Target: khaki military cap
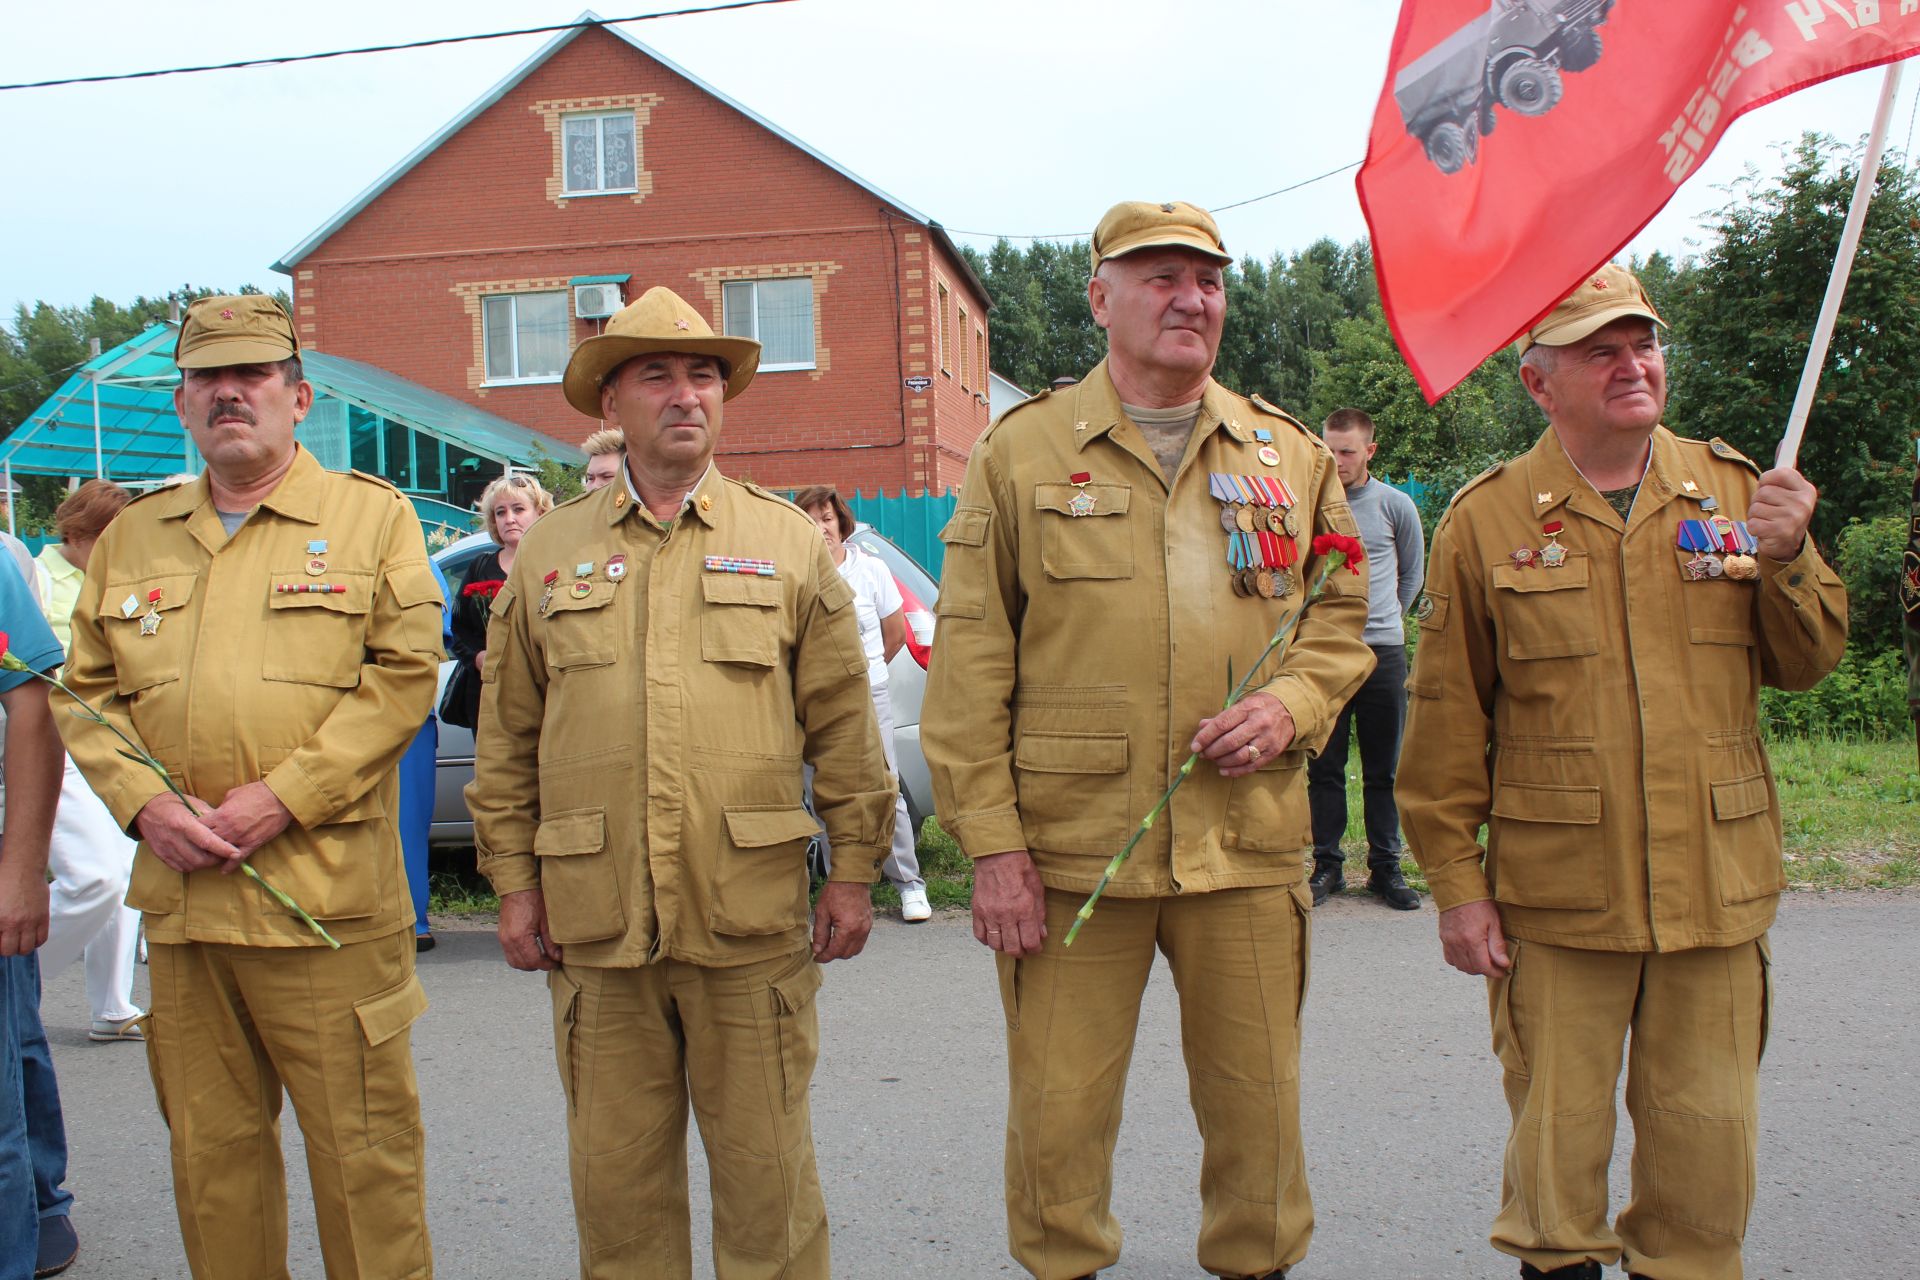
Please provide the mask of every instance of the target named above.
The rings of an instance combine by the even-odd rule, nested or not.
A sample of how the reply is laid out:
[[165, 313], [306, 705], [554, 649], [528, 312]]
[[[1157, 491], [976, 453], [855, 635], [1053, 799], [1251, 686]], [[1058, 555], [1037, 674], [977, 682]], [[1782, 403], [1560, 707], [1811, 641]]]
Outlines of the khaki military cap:
[[1629, 317], [1644, 318], [1661, 325], [1666, 324], [1654, 309], [1638, 279], [1624, 267], [1610, 262], [1588, 277], [1518, 341], [1518, 350], [1523, 356], [1532, 345], [1562, 346], [1577, 342], [1616, 320]]
[[1233, 261], [1221, 242], [1218, 226], [1208, 211], [1187, 202], [1121, 202], [1106, 212], [1095, 230], [1092, 242], [1092, 261], [1095, 271], [1104, 260], [1152, 247], [1177, 247], [1190, 249], [1224, 263]]
[[300, 344], [290, 317], [274, 298], [263, 295], [226, 295], [205, 297], [191, 304], [183, 321], [176, 348], [175, 361], [179, 368], [201, 368], [281, 362], [300, 353]]
[[605, 379], [627, 360], [646, 354], [671, 353], [711, 356], [725, 363], [727, 378], [724, 399], [730, 400], [746, 389], [756, 372], [761, 346], [753, 339], [715, 334], [706, 319], [672, 290], [657, 285], [610, 317], [603, 332], [581, 343], [573, 352], [564, 376], [563, 391], [569, 405], [591, 418], [602, 419], [601, 390]]

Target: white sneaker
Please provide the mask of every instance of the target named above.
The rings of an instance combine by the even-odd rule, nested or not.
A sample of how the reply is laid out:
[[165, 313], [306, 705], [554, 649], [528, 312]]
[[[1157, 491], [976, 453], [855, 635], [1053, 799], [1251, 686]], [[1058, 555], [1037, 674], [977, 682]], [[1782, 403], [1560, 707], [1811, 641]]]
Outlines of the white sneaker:
[[145, 1013], [137, 1013], [126, 1019], [118, 1020], [92, 1020], [88, 1036], [89, 1040], [98, 1043], [125, 1042], [141, 1042], [145, 1039], [140, 1023]]
[[910, 923], [924, 922], [930, 919], [932, 912], [925, 887], [906, 887], [899, 890], [901, 901], [901, 914], [903, 921]]

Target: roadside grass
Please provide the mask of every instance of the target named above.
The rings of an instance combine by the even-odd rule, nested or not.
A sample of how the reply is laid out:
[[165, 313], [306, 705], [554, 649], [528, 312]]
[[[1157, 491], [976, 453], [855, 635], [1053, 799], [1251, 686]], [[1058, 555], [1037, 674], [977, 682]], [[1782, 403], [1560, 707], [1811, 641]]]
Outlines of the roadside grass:
[[[1781, 797], [1786, 851], [1786, 874], [1791, 887], [1824, 890], [1920, 886], [1920, 784], [1912, 743], [1790, 738], [1768, 744]], [[972, 863], [934, 817], [922, 827], [917, 851], [931, 903], [937, 908], [964, 909], [970, 905]], [[431, 911], [444, 914], [487, 914], [499, 906], [485, 879], [475, 871], [470, 850], [436, 850], [431, 885]], [[1349, 893], [1363, 893], [1367, 874], [1358, 752], [1348, 761], [1348, 835], [1342, 842]], [[898, 911], [898, 892], [884, 880], [872, 891], [875, 910]], [[1429, 887], [1409, 856], [1401, 861], [1408, 883], [1425, 894]]]

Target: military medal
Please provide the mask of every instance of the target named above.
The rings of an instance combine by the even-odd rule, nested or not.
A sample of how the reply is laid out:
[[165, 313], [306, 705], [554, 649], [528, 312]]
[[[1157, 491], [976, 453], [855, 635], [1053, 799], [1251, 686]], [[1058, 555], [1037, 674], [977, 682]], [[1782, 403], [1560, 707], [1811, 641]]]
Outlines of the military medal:
[[348, 587], [343, 584], [309, 583], [281, 583], [274, 586], [275, 593], [297, 593], [345, 594]]
[[571, 594], [576, 598], [585, 598], [590, 595], [593, 589], [592, 581], [582, 578], [575, 581], [570, 588]]
[[307, 554], [311, 556], [323, 556], [328, 549], [328, 542], [324, 539], [315, 539], [309, 541], [306, 546]]
[[777, 571], [774, 561], [724, 556], [706, 556], [702, 564], [706, 571], [768, 577], [776, 576]]
[[1738, 580], [1756, 580], [1760, 571], [1753, 553], [1757, 550], [1757, 542], [1744, 521], [1733, 521], [1728, 535], [1733, 545], [1733, 553], [1726, 558], [1724, 568], [1727, 577]]
[[1558, 569], [1566, 563], [1567, 550], [1557, 542], [1557, 537], [1564, 527], [1563, 522], [1553, 521], [1543, 526], [1543, 533], [1548, 537], [1548, 544], [1539, 550], [1538, 559], [1541, 566], [1547, 569]]
[[1083, 517], [1094, 513], [1097, 499], [1084, 488], [1091, 480], [1090, 472], [1079, 472], [1069, 476], [1069, 482], [1076, 487], [1076, 492], [1068, 504], [1069, 514], [1074, 517]]
[[1523, 569], [1534, 566], [1535, 554], [1533, 548], [1523, 546], [1510, 553], [1510, 558], [1516, 568]]
[[327, 562], [323, 559], [316, 557], [309, 560], [305, 566], [305, 572], [310, 576], [317, 577], [326, 573], [328, 567]]
[[155, 587], [147, 595], [148, 611], [142, 618], [140, 624], [140, 632], [143, 637], [156, 635], [163, 620], [158, 610], [163, 597], [163, 590]]
[[124, 617], [131, 619], [138, 610], [139, 602], [137, 595], [131, 593], [120, 607]]
[[608, 559], [605, 566], [605, 575], [610, 580], [617, 581], [624, 577], [626, 565], [626, 557], [622, 554], [616, 554]]
[[[1720, 576], [1725, 571], [1717, 556], [1713, 554], [1715, 542], [1713, 531], [1706, 520], [1693, 519], [1680, 521], [1677, 531], [1678, 548], [1695, 552], [1694, 556], [1683, 566], [1689, 580], [1697, 581]], [[1703, 501], [1703, 506], [1712, 499], [1707, 499]]]
[[1259, 450], [1257, 455], [1261, 463], [1269, 467], [1277, 467], [1280, 462], [1279, 453], [1270, 445], [1264, 445]]
[[550, 610], [559, 574], [557, 569], [548, 572], [543, 579], [544, 589], [539, 604], [538, 611], [544, 617]]

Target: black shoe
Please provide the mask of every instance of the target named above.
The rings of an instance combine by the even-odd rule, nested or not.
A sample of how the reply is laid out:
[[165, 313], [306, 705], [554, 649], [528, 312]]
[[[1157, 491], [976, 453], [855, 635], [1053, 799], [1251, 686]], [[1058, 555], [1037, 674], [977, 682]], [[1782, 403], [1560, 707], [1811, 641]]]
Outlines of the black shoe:
[[1421, 902], [1420, 894], [1408, 885], [1402, 872], [1397, 868], [1377, 870], [1370, 875], [1367, 886], [1369, 892], [1383, 899], [1387, 905], [1398, 910], [1417, 910]]
[[425, 933], [417, 933], [415, 939], [416, 954], [433, 950], [437, 944], [436, 940], [430, 931]]
[[78, 1235], [65, 1214], [39, 1219], [38, 1247], [33, 1275], [37, 1278], [56, 1275], [66, 1270], [74, 1262], [79, 1246]]
[[1522, 1280], [1602, 1280], [1602, 1266], [1597, 1262], [1588, 1260], [1580, 1263], [1571, 1264], [1545, 1271], [1523, 1262], [1521, 1270]]
[[1335, 863], [1317, 863], [1308, 883], [1312, 894], [1313, 905], [1317, 906], [1333, 894], [1343, 892], [1346, 887], [1342, 865]]

